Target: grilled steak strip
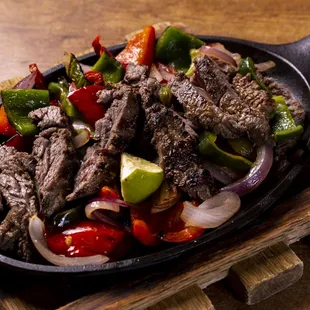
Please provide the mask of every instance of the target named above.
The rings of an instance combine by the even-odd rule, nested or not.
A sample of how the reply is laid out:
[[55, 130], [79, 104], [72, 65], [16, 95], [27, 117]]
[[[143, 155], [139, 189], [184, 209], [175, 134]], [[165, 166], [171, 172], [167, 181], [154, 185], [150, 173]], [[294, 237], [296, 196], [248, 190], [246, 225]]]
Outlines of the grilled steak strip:
[[200, 166], [198, 157], [195, 151], [195, 147], [197, 143], [197, 135], [184, 119], [171, 109], [159, 103], [155, 103], [150, 107], [145, 109], [146, 115], [146, 122], [148, 130], [153, 133], [152, 142], [159, 156], [159, 165], [163, 168], [166, 179], [171, 179], [173, 183], [189, 194], [192, 198], [204, 200], [214, 194], [215, 188], [213, 180], [209, 173]]
[[0, 225], [0, 246], [1, 250], [15, 253], [24, 260], [29, 261], [31, 258], [31, 245], [28, 230], [29, 218], [35, 214], [38, 208], [35, 192], [35, 187], [33, 181], [33, 177], [35, 170], [35, 159], [30, 155], [26, 153], [18, 152], [12, 147], [1, 146], [0, 149], [0, 191], [2, 198], [10, 209], [6, 217]]
[[40, 210], [47, 218], [64, 207], [66, 201], [65, 198], [72, 190], [75, 173], [78, 168], [78, 161], [76, 155], [75, 149], [72, 142], [72, 133], [67, 127], [69, 123], [67, 116], [57, 107], [52, 106], [33, 111], [28, 116], [42, 129], [44, 129], [34, 141], [32, 153], [37, 161], [35, 176], [38, 188], [38, 192], [40, 203]]
[[203, 57], [197, 57], [195, 60], [196, 75], [195, 73], [196, 80], [206, 91], [212, 100], [220, 109], [226, 115], [233, 117], [236, 122], [233, 127], [241, 133], [246, 134], [252, 141], [258, 144], [264, 143], [271, 140], [271, 136], [269, 124], [269, 117], [275, 108], [272, 102], [265, 91], [260, 89], [256, 82], [249, 79], [249, 77], [242, 78], [239, 74], [233, 79], [233, 85], [230, 84], [226, 75], [222, 72], [218, 66], [211, 58], [205, 56]]
[[103, 185], [111, 183], [118, 175], [120, 163], [120, 155], [129, 145], [136, 132], [136, 124], [139, 112], [140, 105], [138, 95], [132, 91], [124, 92], [122, 99], [115, 99], [103, 118], [96, 122], [96, 128], [95, 139], [100, 140], [88, 149], [75, 181], [74, 191], [67, 198], [68, 201], [94, 194], [99, 191]]

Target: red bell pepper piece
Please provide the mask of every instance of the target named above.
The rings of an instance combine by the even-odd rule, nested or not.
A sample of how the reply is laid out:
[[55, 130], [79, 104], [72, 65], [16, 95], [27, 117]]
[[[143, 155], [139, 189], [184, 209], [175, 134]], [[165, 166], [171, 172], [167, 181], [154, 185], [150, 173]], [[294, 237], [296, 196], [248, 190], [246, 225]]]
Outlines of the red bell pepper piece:
[[13, 147], [17, 150], [23, 152], [31, 152], [32, 147], [34, 139], [34, 137], [23, 137], [16, 133], [16, 134], [8, 139], [4, 144], [4, 145], [8, 146]]
[[122, 230], [102, 223], [97, 221], [84, 221], [73, 225], [60, 233], [52, 234], [51, 235], [47, 234], [47, 245], [54, 253], [71, 257], [75, 257], [90, 256], [98, 254], [107, 255], [112, 255], [114, 251], [120, 252], [120, 250], [116, 248], [119, 247], [125, 239], [126, 233]]
[[40, 71], [35, 63], [29, 65], [29, 69], [31, 73], [36, 73], [35, 80], [35, 84], [38, 89], [42, 89], [43, 90], [47, 89], [46, 83], [45, 83], [43, 75]]
[[102, 187], [98, 195], [99, 197], [106, 198], [111, 198], [120, 199], [120, 196], [118, 192], [114, 189], [108, 186], [103, 186], [105, 187]]
[[17, 133], [14, 127], [9, 123], [6, 112], [5, 111], [3, 104], [0, 108], [0, 134], [1, 134], [5, 136], [12, 136], [16, 134], [18, 134]]
[[93, 39], [92, 45], [96, 54], [99, 56], [101, 56], [105, 50], [110, 56], [113, 56], [105, 47], [101, 45], [100, 41], [101, 37], [99, 34], [94, 40]]
[[98, 85], [91, 85], [89, 86], [85, 86], [80, 88], [73, 92], [69, 93], [68, 98], [73, 105], [77, 108], [84, 117], [87, 123], [94, 127], [96, 121], [104, 117], [105, 113], [105, 110], [102, 104], [97, 103], [98, 98], [96, 94], [99, 90], [103, 90], [105, 87]]
[[150, 67], [152, 63], [154, 58], [155, 36], [155, 30], [153, 26], [147, 26], [140, 32], [135, 35], [127, 44], [124, 50], [120, 54], [116, 56], [116, 59], [125, 66], [126, 66], [130, 63], [146, 65]]
[[99, 72], [93, 71], [89, 71], [84, 74], [85, 77], [91, 84], [96, 85], [102, 85], [103, 83], [103, 75]]

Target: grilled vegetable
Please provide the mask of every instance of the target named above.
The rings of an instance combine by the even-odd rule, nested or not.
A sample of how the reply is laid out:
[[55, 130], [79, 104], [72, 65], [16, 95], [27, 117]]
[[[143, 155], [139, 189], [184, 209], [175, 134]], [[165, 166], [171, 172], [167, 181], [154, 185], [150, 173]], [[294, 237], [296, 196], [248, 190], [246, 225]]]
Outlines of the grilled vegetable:
[[283, 96], [274, 96], [273, 98], [276, 104], [276, 110], [274, 118], [274, 122], [272, 127], [272, 131], [274, 135], [276, 142], [280, 142], [289, 139], [300, 136], [303, 132], [303, 127], [300, 125], [296, 126], [294, 121]]
[[253, 166], [252, 162], [245, 158], [240, 156], [231, 154], [219, 148], [215, 143], [217, 138], [216, 135], [210, 132], [207, 132], [202, 135], [198, 148], [198, 149], [201, 154], [206, 156], [219, 165], [228, 167], [229, 168], [240, 171], [247, 171]]
[[94, 71], [102, 73], [105, 82], [109, 82], [116, 83], [122, 80], [126, 71], [124, 69], [120, 62], [116, 60], [113, 56], [111, 56], [106, 52], [108, 51], [104, 51], [101, 55], [99, 59], [92, 68], [91, 70]]
[[1, 96], [4, 108], [8, 118], [10, 122], [17, 131], [23, 136], [31, 136], [37, 134], [38, 130], [37, 128], [28, 117], [29, 112], [39, 108], [45, 107], [50, 105], [49, 94], [47, 90], [23, 89], [14, 89], [12, 90], [5, 90], [1, 91]]
[[155, 59], [165, 64], [168, 64], [174, 67], [178, 70], [187, 71], [190, 66], [191, 62], [190, 51], [192, 49], [197, 49], [201, 47], [205, 43], [192, 35], [188, 34], [181, 30], [173, 27], [168, 27], [163, 33], [159, 39], [156, 45], [155, 55]]
[[67, 210], [56, 215], [53, 220], [53, 225], [57, 227], [62, 228], [66, 227], [80, 220], [84, 217], [85, 217], [84, 208], [85, 207], [81, 205], [71, 209]]

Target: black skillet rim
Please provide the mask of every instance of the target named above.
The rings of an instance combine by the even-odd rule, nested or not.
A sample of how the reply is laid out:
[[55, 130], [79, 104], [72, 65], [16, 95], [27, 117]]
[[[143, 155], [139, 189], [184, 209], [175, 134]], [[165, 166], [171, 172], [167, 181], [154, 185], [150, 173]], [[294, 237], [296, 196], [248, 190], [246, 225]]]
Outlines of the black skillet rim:
[[[244, 212], [236, 215], [232, 221], [227, 222], [223, 225], [205, 234], [198, 239], [150, 254], [136, 258], [127, 259], [115, 262], [108, 263], [101, 265], [92, 265], [82, 266], [62, 267], [47, 265], [28, 263], [2, 255], [0, 253], [0, 264], [8, 268], [20, 271], [31, 272], [38, 274], [70, 274], [75, 275], [98, 274], [107, 274], [143, 268], [161, 263], [175, 258], [199, 246], [208, 244], [217, 240], [231, 232], [235, 229], [239, 229], [252, 222], [259, 216], [272, 206], [280, 197], [300, 172], [302, 168], [302, 164], [295, 164], [280, 182], [279, 182], [270, 190], [265, 194], [264, 198]], [[309, 92], [309, 84], [299, 70], [291, 63], [284, 58], [267, 50], [255, 46], [255, 42], [223, 37], [207, 36], [197, 35], [198, 38], [207, 42], [215, 41], [225, 43], [225, 42], [240, 44], [254, 48], [259, 51], [267, 53], [283, 61], [299, 74], [306, 84]], [[44, 72], [44, 76], [48, 76], [64, 68], [64, 64], [60, 64]], [[125, 47], [125, 43], [108, 47], [111, 52], [119, 51]], [[81, 62], [95, 56], [94, 52], [78, 57]], [[309, 144], [309, 139], [310, 133], [307, 134], [307, 147]], [[306, 155], [305, 161], [310, 155]]]

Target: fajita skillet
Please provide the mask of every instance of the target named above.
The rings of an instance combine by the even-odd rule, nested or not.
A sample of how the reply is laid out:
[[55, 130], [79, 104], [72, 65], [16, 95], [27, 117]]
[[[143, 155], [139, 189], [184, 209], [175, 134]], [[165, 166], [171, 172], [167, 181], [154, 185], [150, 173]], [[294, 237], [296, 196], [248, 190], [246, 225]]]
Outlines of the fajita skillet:
[[[102, 275], [142, 268], [165, 262], [175, 258], [198, 247], [207, 247], [212, 243], [236, 231], [252, 222], [274, 204], [293, 182], [301, 170], [304, 163], [310, 159], [310, 122], [309, 118], [310, 102], [310, 36], [298, 41], [289, 44], [277, 45], [271, 45], [230, 38], [207, 36], [196, 36], [207, 43], [218, 42], [224, 44], [227, 49], [239, 53], [244, 57], [249, 56], [253, 58], [256, 63], [271, 60], [276, 63], [276, 67], [268, 72], [268, 76], [272, 77], [291, 90], [295, 97], [300, 100], [307, 112], [304, 128], [304, 133], [296, 149], [299, 149], [299, 158], [289, 165], [280, 173], [270, 176], [259, 189], [242, 200], [242, 208], [232, 219], [216, 229], [208, 231], [202, 236], [196, 240], [186, 243], [175, 245], [168, 244], [154, 252], [140, 256], [102, 265], [96, 265], [69, 267], [62, 267], [27, 263], [0, 254], [0, 266], [30, 274], [51, 275], [59, 275], [64, 274], [81, 276], [92, 275]], [[64, 65], [59, 65], [43, 73], [48, 83], [58, 77], [65, 74]], [[82, 63], [91, 65], [98, 59], [94, 52], [78, 58]], [[113, 54], [117, 54], [124, 48], [125, 43], [108, 48]]]

